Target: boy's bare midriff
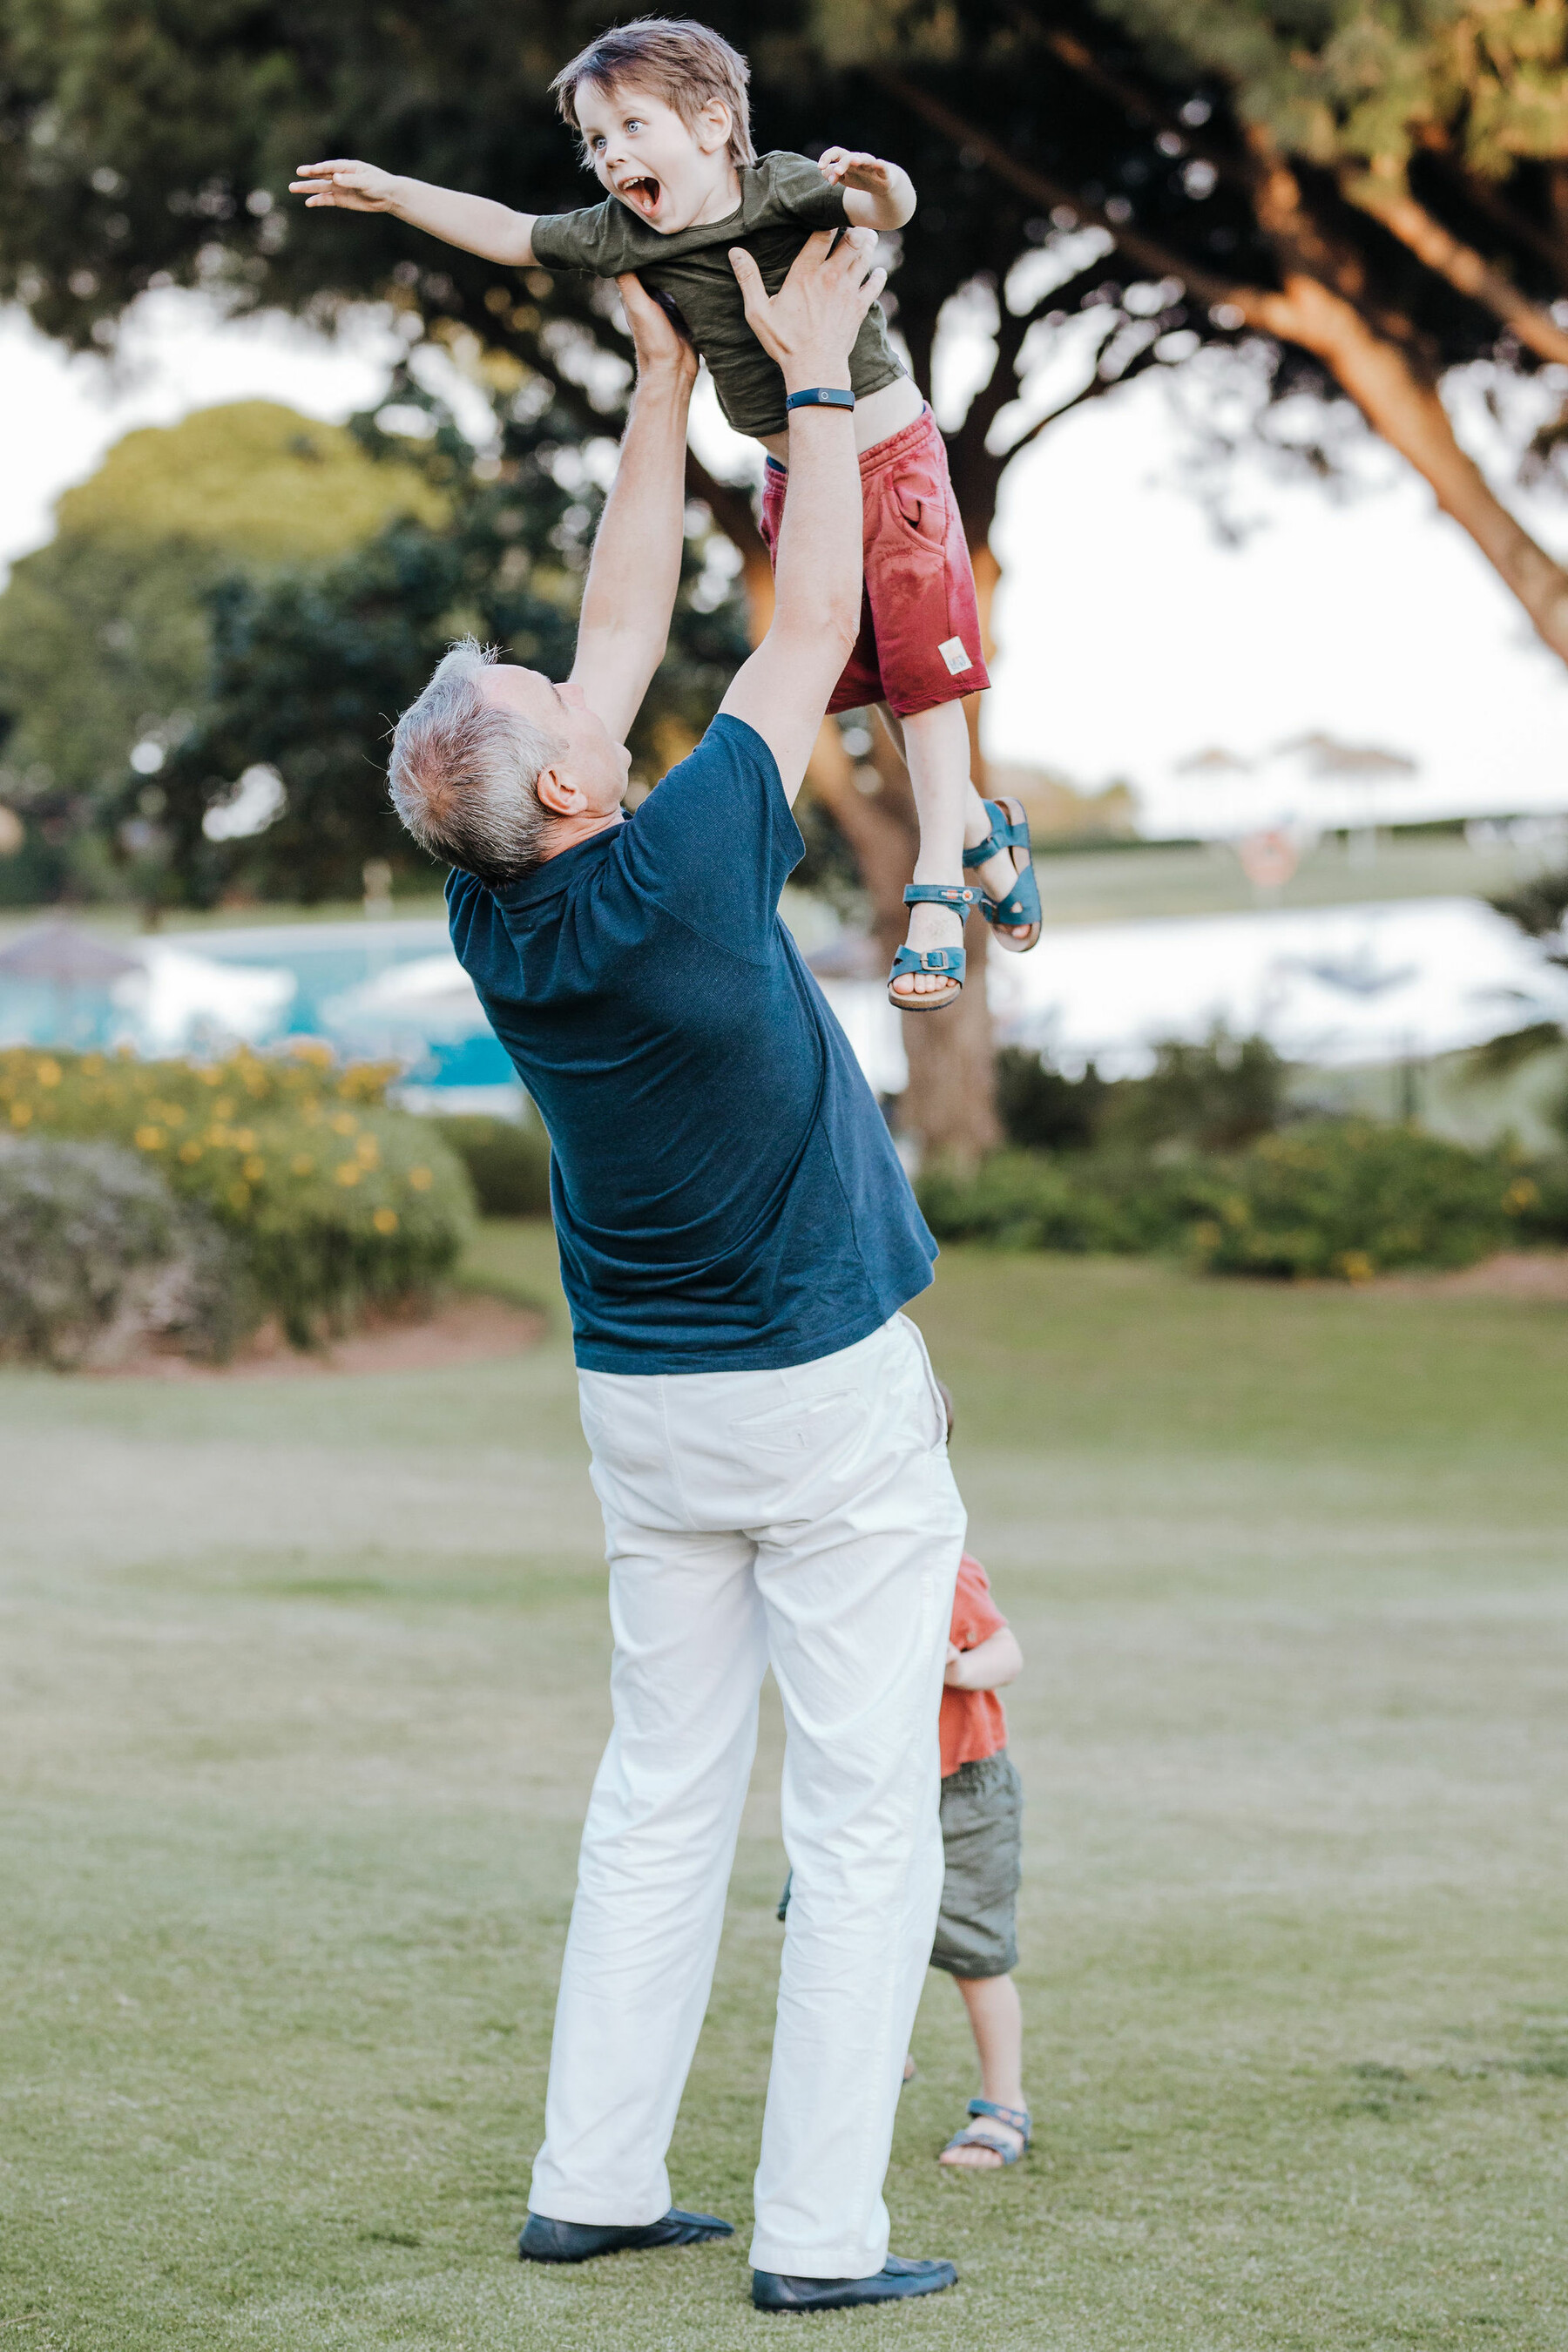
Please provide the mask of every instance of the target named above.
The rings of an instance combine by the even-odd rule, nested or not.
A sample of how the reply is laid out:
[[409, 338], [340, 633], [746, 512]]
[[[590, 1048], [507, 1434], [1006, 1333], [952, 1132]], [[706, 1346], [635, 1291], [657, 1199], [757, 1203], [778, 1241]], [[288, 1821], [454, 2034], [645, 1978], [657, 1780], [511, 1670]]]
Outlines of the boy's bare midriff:
[[[858, 399], [854, 415], [856, 454], [862, 455], [919, 418], [924, 410], [924, 399], [912, 379], [905, 376]], [[788, 467], [788, 432], [759, 436], [770, 456], [780, 465]]]

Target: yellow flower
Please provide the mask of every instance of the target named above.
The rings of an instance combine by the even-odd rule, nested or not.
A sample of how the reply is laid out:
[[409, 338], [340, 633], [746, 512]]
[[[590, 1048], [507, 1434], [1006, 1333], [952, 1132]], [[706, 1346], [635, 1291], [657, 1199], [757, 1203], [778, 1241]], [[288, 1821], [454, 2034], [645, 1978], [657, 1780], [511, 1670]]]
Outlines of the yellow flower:
[[222, 1068], [216, 1066], [207, 1066], [200, 1070], [199, 1075], [202, 1084], [215, 1087], [222, 1084], [223, 1078]]
[[165, 1139], [163, 1129], [156, 1125], [145, 1124], [135, 1129], [133, 1139], [138, 1149], [154, 1152], [162, 1148]]
[[34, 1114], [32, 1107], [25, 1102], [15, 1102], [11, 1105], [9, 1113], [11, 1123], [17, 1128], [25, 1128], [31, 1123]]
[[290, 1161], [290, 1173], [297, 1177], [307, 1177], [314, 1171], [315, 1162], [310, 1154], [300, 1153], [295, 1155]]
[[188, 1165], [195, 1165], [203, 1156], [204, 1146], [194, 1139], [189, 1139], [180, 1146], [178, 1155], [182, 1162]]
[[242, 1175], [251, 1182], [258, 1182], [264, 1178], [266, 1171], [266, 1161], [258, 1155], [250, 1154], [242, 1162]]
[[374, 1136], [367, 1135], [360, 1138], [355, 1147], [355, 1156], [366, 1169], [374, 1167], [379, 1158], [379, 1144]]
[[1501, 1204], [1506, 1213], [1517, 1214], [1537, 1204], [1540, 1198], [1539, 1186], [1531, 1179], [1521, 1178], [1513, 1181], [1503, 1197]]
[[408, 1181], [411, 1188], [418, 1192], [426, 1192], [432, 1188], [434, 1181], [433, 1172], [426, 1168], [420, 1166], [414, 1169], [409, 1172]]
[[356, 1161], [345, 1161], [338, 1165], [334, 1172], [337, 1182], [342, 1186], [350, 1187], [359, 1183], [363, 1171]]
[[235, 1148], [244, 1152], [254, 1151], [256, 1139], [254, 1131], [247, 1128], [241, 1128], [235, 1130], [232, 1139]]
[[227, 1097], [223, 1097], [214, 1104], [214, 1117], [218, 1122], [226, 1123], [233, 1118], [236, 1107], [232, 1099]]
[[1334, 1268], [1344, 1279], [1353, 1284], [1363, 1283], [1373, 1278], [1375, 1269], [1372, 1258], [1364, 1252], [1352, 1250], [1342, 1253], [1333, 1261]]
[[372, 1222], [377, 1233], [390, 1234], [397, 1229], [399, 1220], [396, 1211], [388, 1206], [381, 1206], [374, 1212]]
[[335, 1114], [331, 1122], [333, 1131], [342, 1136], [347, 1137], [357, 1132], [359, 1122], [353, 1114], [347, 1111], [342, 1111]]
[[237, 1210], [243, 1210], [248, 1205], [250, 1199], [250, 1187], [243, 1181], [237, 1181], [228, 1186], [226, 1196], [231, 1206]]
[[61, 1083], [63, 1074], [60, 1065], [51, 1057], [45, 1056], [36, 1066], [35, 1076], [38, 1084], [47, 1088], [54, 1088]]

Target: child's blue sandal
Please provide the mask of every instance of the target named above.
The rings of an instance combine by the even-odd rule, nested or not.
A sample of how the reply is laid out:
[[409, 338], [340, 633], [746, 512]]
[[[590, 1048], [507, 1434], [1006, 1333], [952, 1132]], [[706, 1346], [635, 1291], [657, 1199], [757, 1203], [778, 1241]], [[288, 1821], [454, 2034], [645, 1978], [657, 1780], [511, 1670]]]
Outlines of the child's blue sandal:
[[991, 2116], [1008, 2126], [1022, 2137], [1023, 2149], [1013, 2147], [1000, 2137], [972, 2126], [954, 2136], [947, 2144], [942, 2153], [954, 2148], [968, 2147], [984, 2147], [1000, 2157], [1003, 2166], [1011, 2166], [1032, 2147], [1032, 2116], [1027, 2109], [1014, 2109], [978, 2097], [968, 2102], [967, 2114], [976, 2117]]
[[[900, 1011], [923, 1011], [942, 1009], [954, 1001], [963, 987], [967, 958], [963, 945], [918, 950], [905, 944], [898, 949], [888, 978], [889, 1001]], [[963, 922], [982, 894], [968, 885], [910, 884], [902, 893], [906, 906], [922, 903], [939, 903], [951, 907]], [[933, 973], [946, 977], [950, 984], [941, 992], [900, 992], [893, 985], [901, 974], [910, 972]]]
[[[1006, 799], [984, 803], [993, 828], [984, 840], [963, 852], [963, 866], [977, 867], [1005, 850], [1013, 856], [1016, 879], [1012, 890], [999, 901], [982, 895], [981, 914], [996, 932], [997, 944], [1009, 952], [1025, 953], [1038, 941], [1043, 925], [1043, 913], [1032, 859], [1030, 834], [1026, 813], [1017, 800]], [[1016, 929], [1027, 929], [1028, 938], [1020, 940], [1007, 935]]]

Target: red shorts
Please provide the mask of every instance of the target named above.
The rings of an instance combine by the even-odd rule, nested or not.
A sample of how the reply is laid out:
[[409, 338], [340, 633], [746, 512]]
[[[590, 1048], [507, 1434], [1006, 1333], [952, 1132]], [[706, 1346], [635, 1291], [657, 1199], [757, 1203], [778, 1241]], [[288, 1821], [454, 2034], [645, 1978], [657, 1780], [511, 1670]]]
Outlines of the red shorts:
[[[976, 593], [967, 546], [951, 483], [942, 437], [929, 407], [920, 418], [860, 455], [863, 503], [864, 585], [860, 634], [827, 708], [833, 713], [884, 700], [900, 718], [918, 713], [986, 688], [990, 682], [982, 655]], [[787, 469], [768, 458], [760, 529], [774, 562], [788, 478]]]

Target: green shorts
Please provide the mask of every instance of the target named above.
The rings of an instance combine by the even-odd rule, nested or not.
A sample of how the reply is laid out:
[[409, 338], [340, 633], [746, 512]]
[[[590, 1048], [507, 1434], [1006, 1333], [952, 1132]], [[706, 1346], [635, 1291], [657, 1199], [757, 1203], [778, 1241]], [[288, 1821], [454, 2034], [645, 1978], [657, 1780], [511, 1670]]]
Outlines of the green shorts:
[[[931, 1964], [964, 1979], [1006, 1975], [1016, 1966], [1016, 1899], [1021, 1878], [1021, 1781], [1005, 1748], [987, 1758], [963, 1765], [941, 1782], [941, 1822], [945, 1860], [944, 1884]], [[794, 1874], [785, 1883], [776, 1912], [781, 1921], [786, 1917]]]
[[941, 1782], [941, 1822], [945, 1858], [944, 1884], [931, 1964], [962, 1979], [979, 1979], [1005, 1975], [1016, 1966], [1016, 1903], [1021, 1878], [1022, 1782], [1005, 1748], [989, 1757], [962, 1765]]

